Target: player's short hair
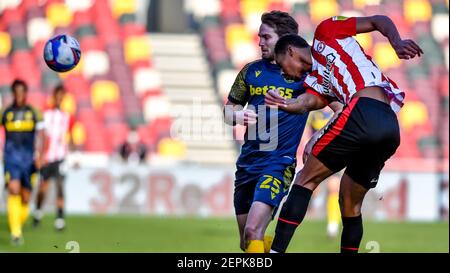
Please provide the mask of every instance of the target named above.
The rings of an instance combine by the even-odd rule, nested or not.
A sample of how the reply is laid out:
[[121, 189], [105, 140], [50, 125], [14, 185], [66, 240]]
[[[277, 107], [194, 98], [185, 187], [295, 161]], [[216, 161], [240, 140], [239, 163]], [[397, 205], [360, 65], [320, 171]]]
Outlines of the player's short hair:
[[278, 40], [275, 46], [275, 50], [274, 51], [276, 55], [283, 55], [286, 53], [288, 46], [291, 46], [299, 48], [305, 48], [309, 47], [309, 46], [308, 42], [298, 35], [285, 35]]
[[63, 84], [59, 84], [56, 86], [55, 87], [53, 91], [53, 94], [55, 94], [59, 92], [64, 92], [66, 91], [64, 86]]
[[286, 12], [279, 11], [277, 10], [264, 13], [261, 17], [261, 22], [269, 26], [274, 29], [275, 33], [280, 37], [289, 34], [298, 34], [298, 24], [293, 17], [292, 17]]
[[14, 91], [17, 87], [21, 85], [22, 86], [23, 86], [25, 91], [28, 91], [28, 87], [25, 81], [24, 81], [20, 79], [15, 79], [12, 84], [11, 87], [11, 89], [14, 93]]

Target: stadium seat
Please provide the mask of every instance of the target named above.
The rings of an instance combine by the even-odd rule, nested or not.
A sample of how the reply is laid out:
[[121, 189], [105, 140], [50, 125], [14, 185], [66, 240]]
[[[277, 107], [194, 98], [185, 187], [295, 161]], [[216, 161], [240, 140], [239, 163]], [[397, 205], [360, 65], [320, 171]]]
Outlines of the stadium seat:
[[53, 36], [53, 28], [46, 19], [41, 17], [37, 17], [30, 20], [27, 25], [27, 33], [28, 41], [31, 47], [33, 47], [37, 41], [46, 41]]
[[119, 89], [116, 83], [111, 81], [100, 80], [93, 83], [91, 87], [91, 99], [92, 105], [95, 109], [99, 109], [102, 105], [103, 103], [108, 102], [113, 102], [119, 100]]
[[43, 90], [44, 91], [51, 92], [52, 90], [56, 85], [61, 83], [61, 78], [60, 80], [59, 74], [49, 69], [44, 69], [46, 70], [42, 71], [41, 78], [41, 82]]
[[85, 143], [86, 139], [86, 133], [84, 125], [81, 122], [77, 121], [76, 121], [72, 129], [71, 135], [72, 137], [73, 144], [79, 147], [83, 145]]
[[430, 2], [426, 0], [404, 0], [404, 16], [407, 22], [412, 25], [417, 22], [427, 22], [431, 20], [432, 14], [432, 8]]
[[12, 43], [11, 38], [8, 32], [0, 32], [0, 58], [7, 57], [10, 52], [12, 48]]
[[355, 36], [355, 37], [358, 42], [364, 50], [366, 54], [370, 55], [368, 56], [373, 56], [372, 51], [373, 53], [373, 43], [372, 34], [368, 33], [362, 33]]
[[163, 157], [178, 159], [184, 159], [186, 155], [186, 148], [184, 142], [177, 140], [169, 138], [164, 138], [159, 141], [158, 146], [158, 154]]
[[67, 92], [61, 104], [61, 109], [66, 112], [70, 113], [71, 115], [75, 115], [77, 110], [76, 100], [74, 95], [70, 92]]
[[5, 8], [2, 10], [0, 10], [0, 14], [2, 15], [0, 19], [7, 25], [8, 25], [12, 23], [18, 23], [23, 22], [22, 19], [24, 15], [23, 10], [18, 8], [18, 3], [16, 3], [20, 1], [8, 0], [2, 0], [7, 2], [1, 6], [0, 4], [0, 8]]
[[55, 26], [53, 27], [61, 26], [65, 27], [69, 26], [72, 20], [73, 16], [72, 11], [63, 3], [54, 3], [47, 6], [46, 13], [47, 18], [51, 25]]
[[362, 10], [368, 5], [379, 5], [381, 2], [381, 0], [353, 0], [353, 7], [357, 9]]
[[0, 87], [3, 86], [8, 86], [12, 83], [14, 79], [14, 75], [12, 71], [9, 67], [8, 65], [2, 64], [0, 66]]
[[73, 11], [73, 12], [84, 11], [85, 11], [92, 7], [93, 3], [96, 0], [65, 0], [65, 2], [69, 9]]
[[234, 82], [237, 76], [239, 71], [234, 69], [225, 69], [227, 70], [222, 70], [218, 72], [217, 81], [218, 89], [219, 93], [222, 97], [226, 97], [230, 91], [230, 89]]
[[126, 14], [135, 13], [137, 10], [137, 0], [129, 0], [125, 1], [119, 0], [112, 0], [110, 1], [111, 5], [111, 10], [113, 15], [117, 20], [121, 15]]
[[375, 61], [378, 65], [379, 67], [382, 71], [386, 69], [400, 67], [401, 63], [391, 45], [387, 42], [376, 43], [373, 50], [374, 54], [373, 56]]
[[309, 2], [310, 12], [312, 21], [316, 23], [316, 24], [327, 18], [338, 15], [340, 11], [339, 6], [336, 0], [313, 0]]
[[108, 55], [103, 51], [92, 50], [83, 52], [84, 63], [83, 66], [83, 75], [87, 78], [92, 78], [93, 76], [100, 75], [105, 75], [108, 73], [110, 66]]
[[145, 36], [131, 36], [126, 39], [124, 43], [124, 51], [125, 59], [126, 63], [131, 65], [132, 64], [137, 61], [149, 59], [151, 54], [151, 49], [149, 39]]
[[159, 72], [151, 68], [141, 68], [137, 70], [136, 70], [133, 76], [134, 89], [136, 93], [138, 96], [142, 95], [145, 91], [159, 89], [161, 88], [161, 80]]
[[246, 25], [238, 24], [234, 24], [227, 26], [225, 30], [225, 37], [227, 49], [231, 52], [235, 52], [237, 50], [236, 47], [240, 44], [244, 43], [245, 44], [252, 43], [253, 37], [252, 39], [252, 35], [249, 31], [245, 26]]
[[144, 119], [147, 121], [150, 121], [154, 119], [162, 117], [166, 117], [170, 115], [170, 103], [168, 99], [164, 96], [150, 96], [152, 97], [147, 97], [143, 102]]
[[439, 42], [441, 42], [449, 38], [449, 14], [441, 13], [433, 15], [432, 20], [432, 33], [434, 38]]
[[428, 112], [426, 106], [421, 101], [418, 100], [414, 101], [410, 101], [406, 102], [399, 114], [399, 119], [401, 123], [402, 128], [407, 132], [411, 131], [415, 126], [422, 125], [426, 123], [428, 119]]
[[126, 141], [129, 131], [130, 131], [128, 125], [124, 123], [117, 123], [110, 125], [105, 128], [107, 134], [109, 138], [110, 143], [113, 149], [118, 149], [118, 147]]

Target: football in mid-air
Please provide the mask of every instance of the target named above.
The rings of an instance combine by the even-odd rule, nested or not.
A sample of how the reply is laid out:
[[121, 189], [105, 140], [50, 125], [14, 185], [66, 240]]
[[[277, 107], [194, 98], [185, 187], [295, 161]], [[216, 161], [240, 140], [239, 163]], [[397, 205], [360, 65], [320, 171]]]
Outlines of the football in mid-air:
[[47, 42], [44, 48], [44, 58], [47, 65], [53, 70], [57, 72], [66, 72], [74, 68], [78, 63], [81, 57], [81, 53], [80, 46], [79, 42], [74, 38], [68, 35], [62, 34], [64, 35], [58, 35], [47, 41]]

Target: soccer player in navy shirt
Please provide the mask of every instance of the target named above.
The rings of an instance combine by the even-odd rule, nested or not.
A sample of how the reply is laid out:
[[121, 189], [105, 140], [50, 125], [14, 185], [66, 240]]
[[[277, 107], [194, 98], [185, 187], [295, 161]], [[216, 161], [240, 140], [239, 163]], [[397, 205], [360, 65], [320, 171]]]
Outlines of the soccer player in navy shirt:
[[[262, 23], [258, 34], [260, 39], [259, 46], [263, 57], [244, 66], [237, 76], [229, 94], [227, 103], [224, 108], [225, 122], [231, 125], [241, 124], [247, 127], [241, 152], [236, 164], [234, 199], [235, 212], [240, 234], [240, 246], [243, 251], [250, 253], [261, 253], [270, 251], [271, 240], [269, 236], [264, 236], [266, 229], [281, 201], [288, 191], [295, 172], [296, 162], [296, 153], [307, 119], [308, 114], [293, 114], [280, 110], [267, 108], [264, 104], [264, 98], [269, 90], [279, 90], [284, 98], [293, 99], [304, 93], [303, 78], [292, 80], [284, 77], [281, 72], [280, 67], [274, 63], [274, 47], [279, 38], [286, 34], [298, 34], [298, 24], [287, 12], [273, 11], [262, 15], [261, 19]], [[340, 110], [340, 104], [333, 104], [336, 110]]]
[[37, 172], [41, 159], [43, 143], [43, 121], [41, 113], [26, 102], [27, 88], [27, 84], [21, 80], [15, 80], [12, 85], [13, 99], [12, 105], [1, 111], [0, 116], [1, 124], [5, 130], [5, 141], [3, 157], [5, 180], [8, 191], [7, 206], [7, 213], [11, 236], [11, 242], [15, 245], [19, 245], [23, 243], [22, 227], [26, 220], [29, 214], [29, 208], [28, 204], [30, 200], [33, 184], [37, 183]]

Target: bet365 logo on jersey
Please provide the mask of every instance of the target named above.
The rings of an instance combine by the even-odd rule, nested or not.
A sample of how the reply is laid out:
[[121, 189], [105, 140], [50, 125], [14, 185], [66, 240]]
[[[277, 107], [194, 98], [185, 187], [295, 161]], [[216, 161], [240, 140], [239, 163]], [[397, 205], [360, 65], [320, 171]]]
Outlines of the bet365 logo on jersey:
[[250, 85], [250, 95], [252, 96], [259, 95], [263, 95], [265, 96], [269, 90], [274, 90], [278, 89], [280, 93], [280, 95], [286, 99], [291, 99], [293, 95], [294, 90], [290, 88], [280, 87], [270, 85], [272, 86], [270, 86], [266, 85], [261, 87], [255, 87], [252, 85]]

